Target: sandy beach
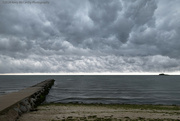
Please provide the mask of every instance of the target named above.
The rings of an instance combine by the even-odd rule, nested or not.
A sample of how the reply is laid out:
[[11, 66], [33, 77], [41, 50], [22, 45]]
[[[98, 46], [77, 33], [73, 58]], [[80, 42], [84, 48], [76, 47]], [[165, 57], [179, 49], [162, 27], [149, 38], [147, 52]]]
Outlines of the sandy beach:
[[171, 121], [175, 121], [179, 120], [180, 121], [180, 107], [178, 106], [174, 106], [154, 105], [134, 105], [118, 104], [120, 105], [112, 104], [108, 105], [102, 104], [45, 104], [38, 107], [37, 106], [37, 111], [33, 111], [22, 115], [18, 120], [19, 121], [79, 121], [77, 120], [86, 121], [84, 120], [91, 121], [105, 121], [103, 120], [110, 121], [118, 121], [120, 120], [125, 121], [144, 120]]

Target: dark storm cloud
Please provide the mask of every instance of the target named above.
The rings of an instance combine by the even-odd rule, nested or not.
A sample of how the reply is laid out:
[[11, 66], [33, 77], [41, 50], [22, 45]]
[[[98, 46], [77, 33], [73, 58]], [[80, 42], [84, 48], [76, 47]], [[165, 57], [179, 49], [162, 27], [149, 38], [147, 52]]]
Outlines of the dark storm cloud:
[[49, 1], [49, 4], [8, 4], [0, 3], [0, 73], [17, 72], [147, 72], [170, 71], [178, 71], [180, 66], [179, 64], [180, 60], [180, 33], [180, 12], [179, 7], [180, 1], [176, 0], [169, 1], [163, 0], [79, 0], [55, 0], [53, 1]]

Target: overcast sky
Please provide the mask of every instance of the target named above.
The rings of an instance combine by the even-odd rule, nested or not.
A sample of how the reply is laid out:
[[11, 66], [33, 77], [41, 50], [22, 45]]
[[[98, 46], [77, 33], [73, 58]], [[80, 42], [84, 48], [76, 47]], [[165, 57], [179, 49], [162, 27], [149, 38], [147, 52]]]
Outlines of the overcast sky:
[[[0, 73], [53, 73], [92, 72], [117, 72], [121, 73], [136, 72], [176, 72], [180, 70], [180, 0], [48, 0], [41, 3], [44, 0], [2, 0], [0, 2]], [[36, 1], [36, 3], [27, 4], [27, 1], [31, 2]], [[22, 3], [17, 4], [21, 1]]]

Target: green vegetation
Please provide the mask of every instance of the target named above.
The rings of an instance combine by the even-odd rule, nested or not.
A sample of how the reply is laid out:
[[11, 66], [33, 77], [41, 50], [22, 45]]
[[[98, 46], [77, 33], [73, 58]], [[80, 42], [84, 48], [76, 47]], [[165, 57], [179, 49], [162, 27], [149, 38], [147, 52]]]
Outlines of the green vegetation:
[[102, 107], [111, 108], [118, 109], [116, 108], [130, 109], [134, 109], [149, 110], [180, 110], [180, 106], [172, 105], [167, 106], [165, 105], [146, 105], [130, 104], [91, 104], [75, 103], [49, 103], [45, 104], [40, 105], [42, 106], [54, 105], [57, 106], [91, 106]]

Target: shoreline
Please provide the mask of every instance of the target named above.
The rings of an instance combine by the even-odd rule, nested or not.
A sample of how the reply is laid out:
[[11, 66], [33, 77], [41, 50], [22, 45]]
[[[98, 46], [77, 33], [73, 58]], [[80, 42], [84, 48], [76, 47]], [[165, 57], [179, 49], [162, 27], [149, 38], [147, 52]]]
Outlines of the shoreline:
[[163, 120], [170, 121], [180, 121], [180, 106], [174, 105], [150, 105], [126, 104], [93, 104], [73, 103], [46, 103], [48, 104], [43, 104], [37, 107], [37, 111], [33, 111], [22, 115], [17, 121], [29, 121], [33, 120], [34, 121], [74, 121], [79, 120], [83, 121], [85, 120], [90, 121], [94, 120], [99, 121], [107, 120], [108, 121], [116, 121], [123, 120], [121, 121], [128, 120], [126, 121], [145, 120], [160, 120], [165, 121]]
[[38, 106], [50, 106], [55, 105], [53, 106], [66, 105], [74, 105], [81, 106], [79, 105], [90, 106], [107, 106], [126, 108], [132, 108], [136, 109], [134, 108], [139, 109], [139, 108], [144, 109], [156, 109], [171, 110], [180, 110], [180, 105], [173, 104], [169, 105], [163, 104], [131, 104], [121, 103], [123, 104], [119, 103], [111, 103], [113, 104], [107, 103], [109, 104], [103, 103], [91, 103], [75, 102], [69, 102], [65, 103], [59, 102], [55, 103], [57, 102], [53, 102], [47, 103], [45, 102], [40, 105]]

